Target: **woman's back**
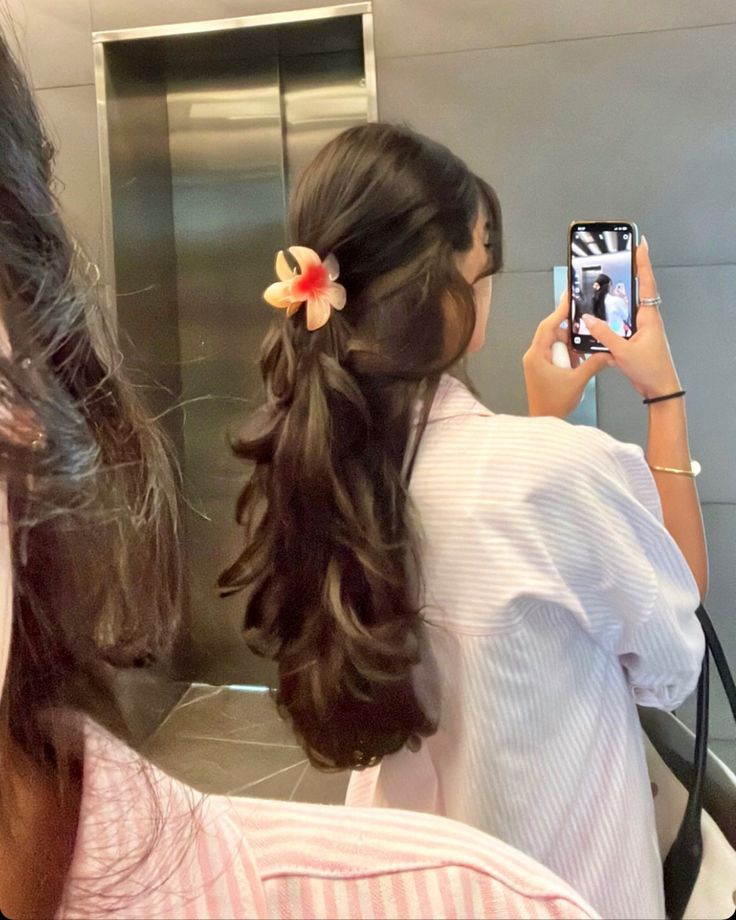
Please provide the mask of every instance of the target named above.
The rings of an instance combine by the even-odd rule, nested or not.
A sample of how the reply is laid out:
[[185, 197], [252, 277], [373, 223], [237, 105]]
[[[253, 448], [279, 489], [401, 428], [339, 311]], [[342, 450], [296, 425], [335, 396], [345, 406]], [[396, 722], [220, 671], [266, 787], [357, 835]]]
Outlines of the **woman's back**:
[[420, 447], [411, 486], [423, 536], [425, 634], [428, 648], [417, 674], [417, 686], [439, 689], [439, 698], [426, 700], [439, 714], [439, 729], [416, 754], [406, 750], [386, 758], [371, 778], [355, 776], [349, 801], [431, 811], [473, 824], [531, 854], [579, 889], [604, 916], [663, 916], [661, 865], [654, 832], [653, 811], [635, 704], [675, 707], [692, 690], [698, 674], [703, 643], [692, 614], [698, 594], [686, 563], [658, 520], [658, 500], [638, 448], [620, 445], [596, 430], [574, 428], [555, 420], [492, 416], [459, 382], [444, 378]]

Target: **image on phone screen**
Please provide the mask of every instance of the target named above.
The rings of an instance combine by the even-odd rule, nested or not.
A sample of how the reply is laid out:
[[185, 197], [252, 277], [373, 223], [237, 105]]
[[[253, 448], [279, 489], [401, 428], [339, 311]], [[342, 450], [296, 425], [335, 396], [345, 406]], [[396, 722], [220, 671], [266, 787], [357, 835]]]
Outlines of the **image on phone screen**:
[[583, 318], [586, 313], [606, 322], [613, 331], [624, 338], [632, 337], [636, 329], [636, 286], [634, 257], [637, 233], [635, 224], [626, 222], [575, 222], [570, 226], [568, 259], [570, 284], [570, 309], [571, 343], [576, 350], [585, 352], [606, 350], [590, 333]]

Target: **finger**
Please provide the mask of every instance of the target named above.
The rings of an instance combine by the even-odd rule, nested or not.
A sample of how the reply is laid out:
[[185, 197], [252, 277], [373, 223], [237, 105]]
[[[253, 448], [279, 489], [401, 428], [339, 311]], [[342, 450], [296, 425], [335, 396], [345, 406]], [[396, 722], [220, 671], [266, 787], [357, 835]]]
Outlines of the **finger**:
[[624, 340], [609, 327], [607, 323], [591, 315], [586, 314], [583, 318], [589, 331], [601, 344], [605, 346], [614, 357], [620, 356], [625, 345]]
[[576, 376], [587, 382], [602, 370], [612, 365], [613, 361], [610, 355], [604, 354], [595, 354], [580, 364], [574, 371]]
[[639, 284], [639, 299], [650, 299], [657, 296], [657, 286], [651, 263], [647, 238], [643, 236], [636, 251], [636, 265]]
[[549, 324], [553, 328], [558, 328], [562, 322], [569, 318], [569, 300], [567, 290], [564, 290], [560, 297], [556, 308], [552, 314], [550, 314], [544, 322]]
[[558, 304], [554, 311], [542, 320], [537, 328], [534, 338], [535, 343], [548, 347], [555, 341], [558, 340], [558, 331], [562, 323], [569, 319], [569, 304], [567, 291], [564, 291], [559, 299]]

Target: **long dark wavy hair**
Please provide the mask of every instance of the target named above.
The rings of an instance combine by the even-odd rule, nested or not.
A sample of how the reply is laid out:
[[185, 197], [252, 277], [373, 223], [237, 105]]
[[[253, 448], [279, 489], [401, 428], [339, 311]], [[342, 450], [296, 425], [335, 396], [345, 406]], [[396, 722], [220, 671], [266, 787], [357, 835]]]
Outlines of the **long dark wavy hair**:
[[167, 655], [179, 615], [180, 570], [177, 535], [176, 489], [165, 444], [123, 376], [120, 354], [95, 297], [95, 276], [64, 228], [53, 192], [52, 171], [53, 149], [43, 129], [30, 89], [5, 40], [0, 35], [0, 306], [9, 342], [0, 346], [0, 475], [7, 479], [13, 566], [14, 604], [10, 662], [0, 706], [0, 762], [9, 755], [5, 742], [11, 742], [41, 766], [61, 769], [66, 759], [51, 713], [76, 707], [94, 709], [94, 701], [106, 693], [105, 665], [137, 665]]
[[466, 351], [476, 323], [473, 288], [461, 274], [455, 257], [472, 249], [472, 229], [482, 208], [488, 214], [490, 275], [501, 267], [501, 214], [495, 193], [446, 148], [409, 130], [385, 124], [369, 124], [347, 130], [326, 146], [303, 174], [290, 206], [290, 240], [325, 257], [333, 252], [339, 262], [348, 305], [317, 332], [307, 331], [303, 311], [275, 322], [264, 343], [261, 364], [267, 398], [233, 446], [237, 455], [255, 465], [237, 503], [237, 518], [245, 530], [244, 550], [219, 581], [224, 594], [247, 589], [245, 633], [251, 649], [278, 662], [277, 702], [315, 766], [332, 769], [366, 766], [407, 745], [415, 747], [436, 728], [415, 691], [410, 670], [419, 659], [419, 558], [403, 466], [417, 402]]
[[592, 297], [592, 314], [596, 317], [605, 321], [607, 317], [605, 306], [606, 298], [609, 293], [612, 280], [608, 275], [602, 273], [597, 276], [595, 280], [599, 285], [598, 290], [594, 290]]

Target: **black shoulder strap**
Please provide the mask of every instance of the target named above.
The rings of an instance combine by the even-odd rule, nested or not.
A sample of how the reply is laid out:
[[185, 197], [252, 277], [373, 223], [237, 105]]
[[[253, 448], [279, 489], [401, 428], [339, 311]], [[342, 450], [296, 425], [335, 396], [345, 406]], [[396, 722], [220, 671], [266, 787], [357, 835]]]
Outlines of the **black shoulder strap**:
[[665, 902], [667, 916], [672, 920], [679, 920], [683, 917], [699, 874], [703, 853], [701, 818], [703, 791], [706, 773], [709, 718], [709, 660], [712, 655], [725, 690], [731, 710], [736, 722], [736, 686], [720, 641], [707, 611], [701, 604], [696, 613], [705, 634], [706, 646], [700, 678], [698, 682], [693, 776], [685, 812], [678, 834], [665, 860], [664, 866]]
[[706, 637], [706, 643], [717, 669], [727, 697], [735, 723], [736, 721], [736, 685], [721, 643], [711, 620], [702, 604], [696, 612]]

